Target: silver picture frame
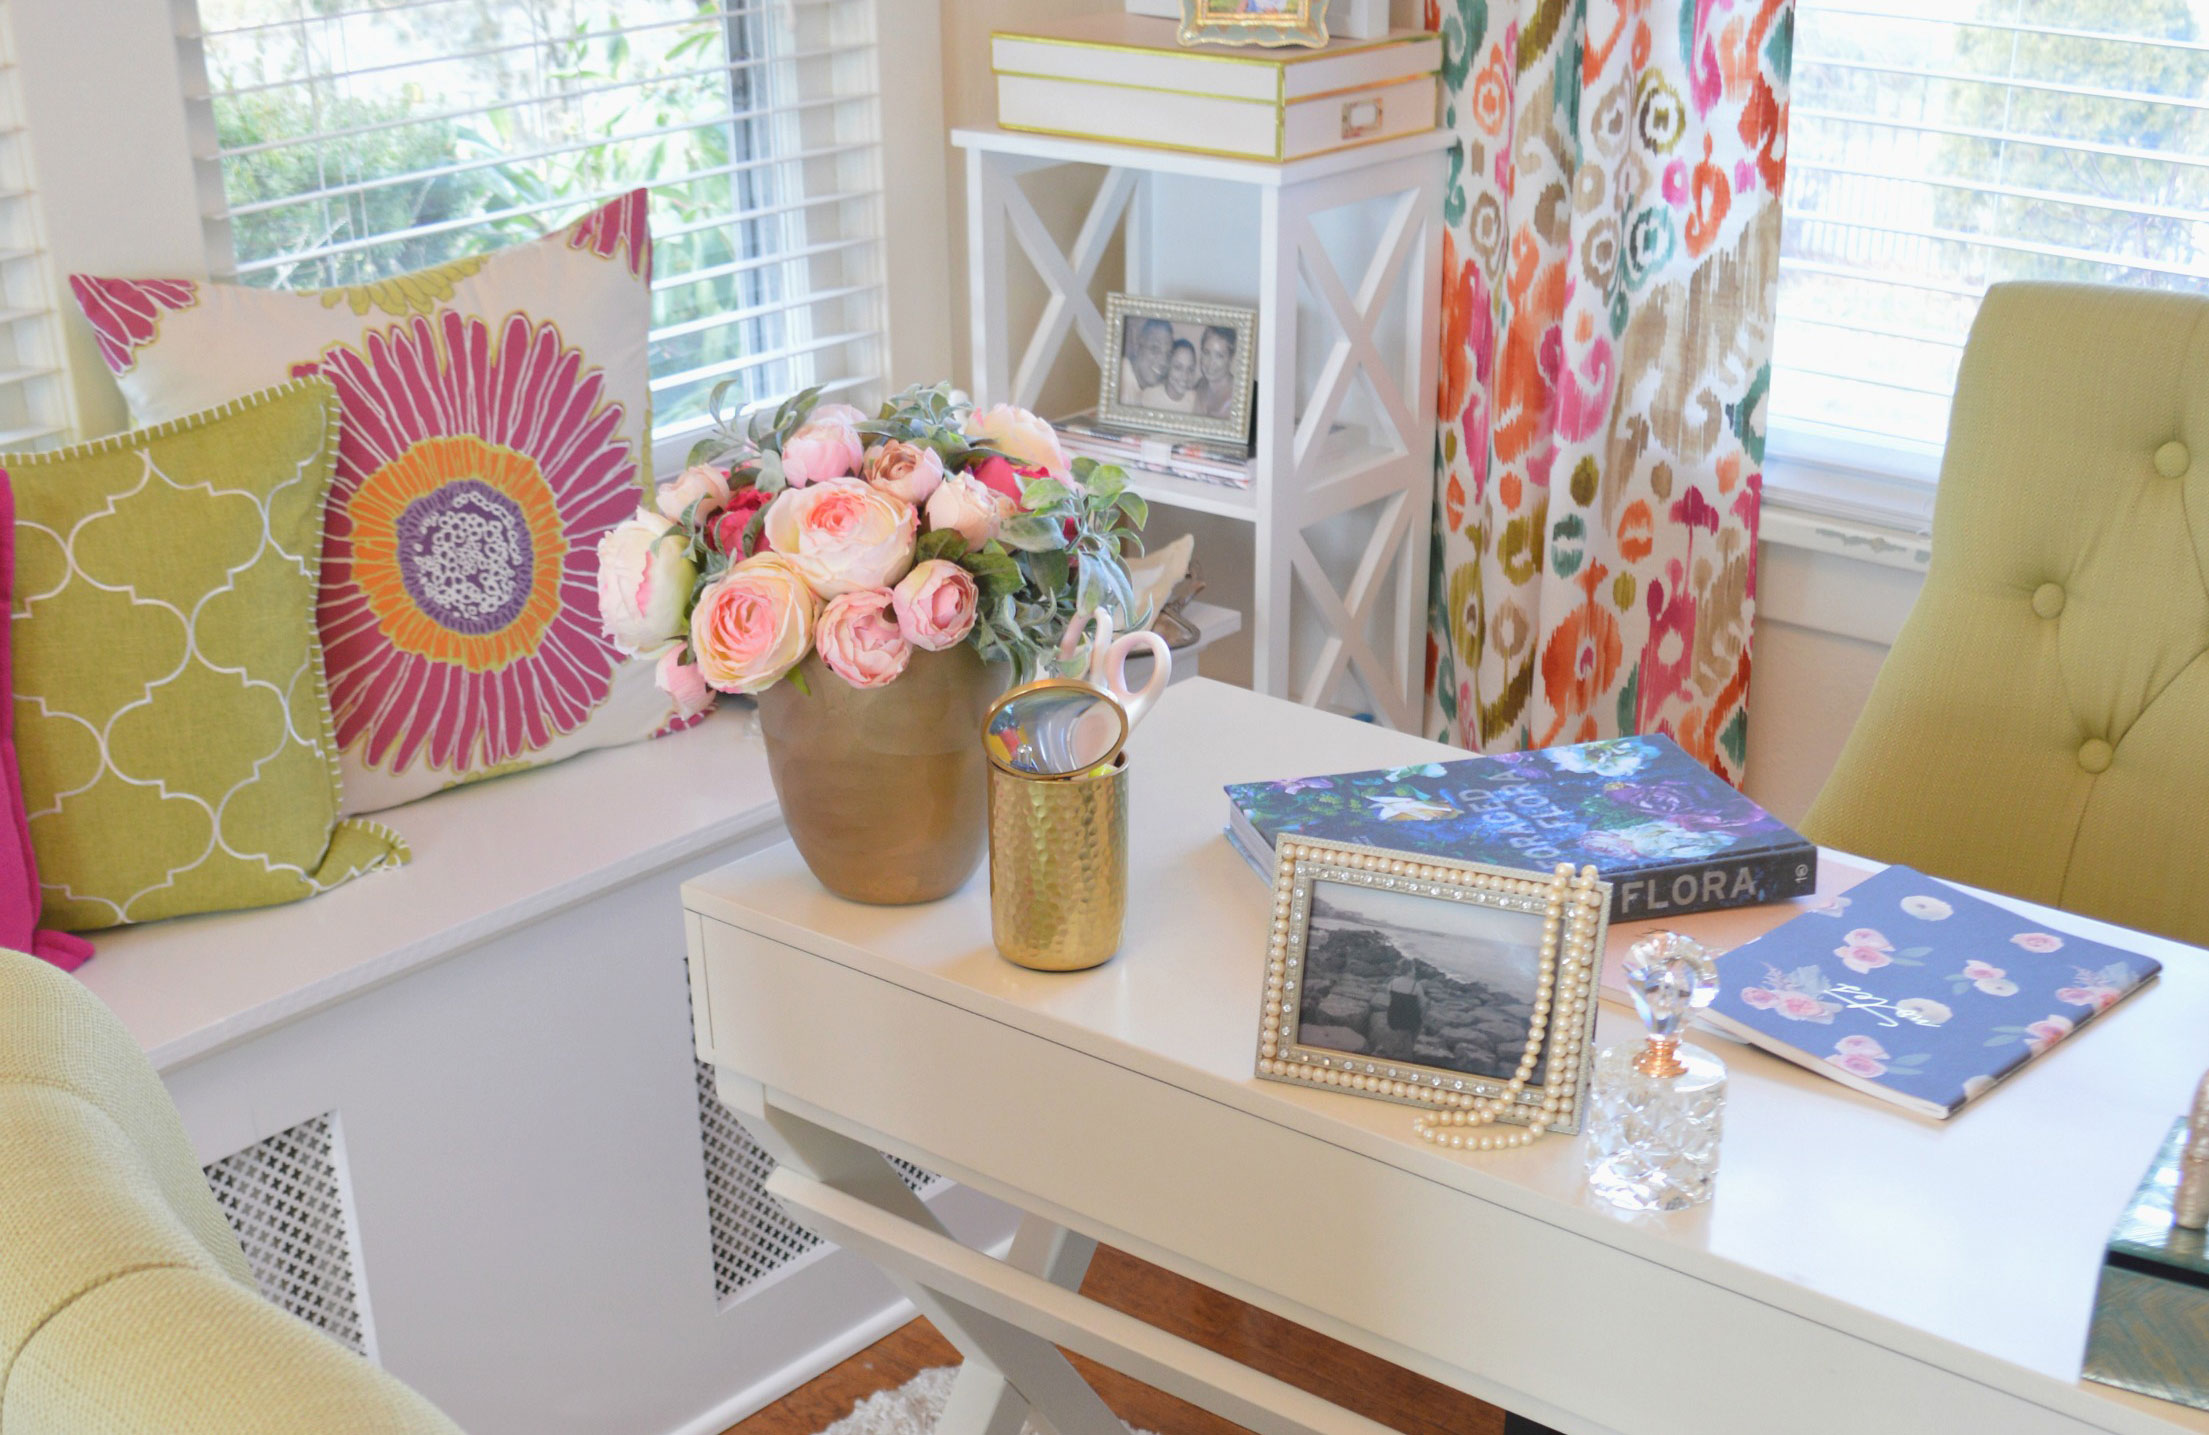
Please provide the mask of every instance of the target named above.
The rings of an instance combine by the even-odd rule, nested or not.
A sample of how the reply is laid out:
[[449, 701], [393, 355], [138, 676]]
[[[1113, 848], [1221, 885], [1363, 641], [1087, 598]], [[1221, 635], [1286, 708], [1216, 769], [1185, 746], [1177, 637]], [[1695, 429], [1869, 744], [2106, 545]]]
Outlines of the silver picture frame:
[[[1258, 314], [1254, 309], [1115, 293], [1106, 295], [1106, 348], [1103, 356], [1097, 416], [1099, 423], [1124, 430], [1192, 437], [1245, 449], [1249, 445]], [[1218, 418], [1199, 411], [1180, 412], [1144, 404], [1125, 391], [1130, 381], [1142, 382], [1133, 371], [1139, 357], [1126, 342], [1131, 331], [1154, 333], [1161, 324], [1169, 335], [1168, 356], [1184, 344], [1191, 348], [1198, 386], [1211, 382], [1204, 373], [1205, 349], [1215, 349], [1222, 331], [1234, 337], [1227, 382], [1233, 398]], [[1202, 386], [1190, 390], [1191, 399], [1201, 403]]]
[[[1546, 1117], [1546, 1129], [1568, 1135], [1579, 1130], [1586, 1102], [1611, 888], [1590, 869], [1521, 870], [1283, 834], [1277, 843], [1274, 895], [1255, 1074], [1261, 1078], [1332, 1089], [1434, 1110], [1512, 1097], [1499, 1120], [1524, 1125]], [[1554, 963], [1546, 1013], [1534, 999], [1542, 990], [1514, 990], [1492, 1006], [1541, 1042], [1535, 1076], [1513, 1095], [1509, 1086], [1525, 1044], [1485, 1047], [1467, 1037], [1437, 1061], [1451, 1031], [1477, 1029], [1470, 1023], [1429, 1034], [1429, 1021], [1461, 1019], [1497, 989], [1461, 974], [1539, 964]], [[1362, 978], [1351, 1001], [1328, 1003], [1345, 992], [1349, 957], [1340, 958], [1322, 988], [1317, 964], [1366, 926], [1384, 933], [1356, 943], [1368, 960], [1386, 948], [1414, 971], [1410, 985], [1415, 1011], [1408, 1051], [1388, 1044], [1401, 1036], [1392, 979], [1385, 1035], [1377, 1038], [1315, 1017], [1364, 1005], [1377, 1032], [1384, 1015]], [[1480, 1017], [1478, 1029], [1488, 1041], [1505, 1023]], [[1312, 950], [1316, 922], [1327, 935], [1317, 955]]]

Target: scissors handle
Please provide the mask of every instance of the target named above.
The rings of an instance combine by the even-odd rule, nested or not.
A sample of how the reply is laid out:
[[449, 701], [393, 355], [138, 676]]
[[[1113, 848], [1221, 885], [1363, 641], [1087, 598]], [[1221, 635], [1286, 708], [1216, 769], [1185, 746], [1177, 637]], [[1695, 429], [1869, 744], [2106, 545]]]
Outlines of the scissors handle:
[[1084, 681], [1097, 682], [1098, 655], [1111, 640], [1114, 626], [1110, 614], [1101, 608], [1097, 608], [1067, 625], [1058, 646], [1058, 656], [1063, 661], [1071, 660], [1085, 638], [1090, 640], [1090, 655], [1080, 676]]
[[[1172, 653], [1164, 638], [1155, 632], [1146, 630], [1129, 633], [1093, 653], [1089, 680], [1114, 698], [1125, 709], [1130, 729], [1139, 722], [1167, 685], [1171, 677]], [[1129, 657], [1140, 648], [1148, 648], [1154, 659], [1151, 675], [1141, 691], [1130, 692], [1125, 670]]]

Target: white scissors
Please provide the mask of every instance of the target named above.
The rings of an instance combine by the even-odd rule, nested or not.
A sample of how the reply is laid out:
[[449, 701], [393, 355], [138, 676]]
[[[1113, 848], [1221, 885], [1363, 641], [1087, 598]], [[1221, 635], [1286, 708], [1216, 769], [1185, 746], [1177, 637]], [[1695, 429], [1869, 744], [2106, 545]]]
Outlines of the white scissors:
[[[1114, 619], [1103, 609], [1094, 609], [1085, 619], [1070, 623], [1057, 649], [1062, 671], [1112, 697], [1124, 709], [1131, 731], [1167, 686], [1171, 672], [1172, 652], [1162, 635], [1148, 630], [1131, 632], [1114, 639]], [[1130, 692], [1125, 671], [1128, 658], [1137, 650], [1147, 648], [1154, 656], [1152, 675], [1140, 691]], [[1092, 631], [1087, 656], [1078, 669], [1071, 668], [1084, 636]]]

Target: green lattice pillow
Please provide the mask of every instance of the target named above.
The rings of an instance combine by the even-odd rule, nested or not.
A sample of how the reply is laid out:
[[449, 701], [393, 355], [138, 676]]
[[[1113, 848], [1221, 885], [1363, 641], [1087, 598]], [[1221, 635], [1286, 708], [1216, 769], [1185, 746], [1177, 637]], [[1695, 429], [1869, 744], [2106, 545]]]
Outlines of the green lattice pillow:
[[44, 925], [74, 931], [295, 900], [407, 858], [404, 841], [377, 823], [340, 820], [337, 754], [314, 615], [325, 509], [337, 444], [338, 404], [332, 384], [319, 378], [298, 380], [168, 424], [47, 453], [0, 456], [0, 475], [14, 487], [13, 694], [23, 798], [42, 883]]

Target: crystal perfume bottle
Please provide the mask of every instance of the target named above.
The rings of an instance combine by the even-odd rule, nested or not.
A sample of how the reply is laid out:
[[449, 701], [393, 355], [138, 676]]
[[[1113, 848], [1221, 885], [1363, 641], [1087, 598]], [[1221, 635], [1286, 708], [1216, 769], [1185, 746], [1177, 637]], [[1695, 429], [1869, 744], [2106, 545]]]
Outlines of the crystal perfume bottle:
[[1598, 1057], [1594, 1074], [1588, 1153], [1590, 1185], [1609, 1202], [1628, 1209], [1674, 1211], [1698, 1204], [1710, 1198], [1718, 1166], [1725, 1084], [1724, 1062], [1707, 1050], [1680, 1041], [1680, 1032], [1691, 1009], [1709, 1004], [1718, 989], [1716, 969], [1709, 953], [1695, 940], [1675, 932], [1657, 932], [1632, 944], [1623, 976], [1648, 1032], [1645, 1040], [1609, 1046]]

